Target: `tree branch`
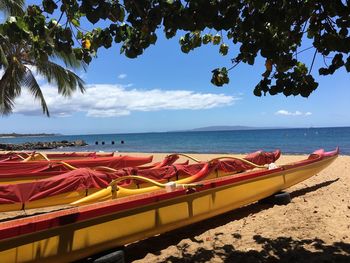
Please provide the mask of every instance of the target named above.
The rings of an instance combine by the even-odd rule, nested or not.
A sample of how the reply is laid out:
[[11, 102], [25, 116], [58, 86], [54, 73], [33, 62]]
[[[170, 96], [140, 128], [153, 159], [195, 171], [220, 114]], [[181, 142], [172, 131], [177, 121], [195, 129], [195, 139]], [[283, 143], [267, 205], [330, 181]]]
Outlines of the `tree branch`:
[[310, 67], [309, 74], [311, 73], [314, 63], [317, 52], [317, 49], [315, 49], [315, 52], [313, 56], [312, 62]]

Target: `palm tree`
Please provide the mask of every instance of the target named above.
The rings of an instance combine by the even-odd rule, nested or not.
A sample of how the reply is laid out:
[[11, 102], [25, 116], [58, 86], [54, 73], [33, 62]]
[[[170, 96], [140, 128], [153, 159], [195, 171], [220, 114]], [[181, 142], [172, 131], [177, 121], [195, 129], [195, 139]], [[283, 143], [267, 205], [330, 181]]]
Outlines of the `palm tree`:
[[[49, 111], [44, 96], [35, 76], [34, 70], [46, 79], [48, 83], [53, 83], [57, 85], [58, 93], [64, 96], [69, 96], [79, 88], [82, 93], [84, 90], [84, 81], [77, 75], [73, 72], [52, 61], [48, 58], [40, 59], [33, 54], [31, 45], [23, 40], [16, 43], [11, 43], [6, 35], [0, 33], [0, 67], [4, 72], [0, 80], [0, 114], [5, 115], [12, 113], [14, 106], [14, 101], [21, 93], [22, 87], [26, 87], [36, 99], [40, 101], [42, 107], [43, 113], [49, 116]], [[73, 54], [69, 55], [57, 52], [55, 52], [51, 59], [61, 59], [66, 65], [76, 69], [81, 67], [85, 68], [85, 64], [77, 60]], [[0, 8], [5, 11], [19, 14], [24, 1], [0, 0]]]
[[0, 10], [6, 13], [6, 14], [17, 15], [21, 15], [24, 13], [23, 8], [25, 0], [0, 0]]

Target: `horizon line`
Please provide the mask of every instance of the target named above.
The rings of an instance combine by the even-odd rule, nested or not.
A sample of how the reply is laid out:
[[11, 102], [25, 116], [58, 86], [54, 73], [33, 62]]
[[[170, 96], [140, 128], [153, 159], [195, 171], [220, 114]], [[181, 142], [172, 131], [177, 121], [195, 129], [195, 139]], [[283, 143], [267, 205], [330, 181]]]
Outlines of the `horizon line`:
[[[57, 132], [52, 132], [44, 133], [46, 132], [31, 133], [33, 134], [25, 133], [12, 132], [8, 133], [1, 133], [4, 134], [19, 134], [17, 135], [25, 134], [29, 136], [37, 134], [43, 135], [46, 134], [49, 136], [65, 136], [86, 135], [99, 135], [122, 134], [137, 134], [160, 133], [173, 133], [196, 132], [208, 132], [231, 131], [238, 131], [261, 130], [270, 130], [293, 129], [312, 129], [335, 128], [350, 128], [350, 126], [319, 126], [297, 127], [255, 127], [239, 125], [233, 126], [231, 127], [246, 127], [241, 129], [235, 129], [229, 130], [231, 129], [215, 130], [196, 130], [198, 129], [222, 126], [222, 127], [226, 127], [223, 125], [212, 125], [214, 126], [209, 126], [184, 130], [162, 131], [155, 131], [133, 132], [117, 132], [113, 133], [109, 132], [110, 133], [90, 133], [82, 134], [84, 133], [65, 134]], [[231, 126], [226, 126], [229, 127]], [[23, 136], [26, 137], [28, 136]]]

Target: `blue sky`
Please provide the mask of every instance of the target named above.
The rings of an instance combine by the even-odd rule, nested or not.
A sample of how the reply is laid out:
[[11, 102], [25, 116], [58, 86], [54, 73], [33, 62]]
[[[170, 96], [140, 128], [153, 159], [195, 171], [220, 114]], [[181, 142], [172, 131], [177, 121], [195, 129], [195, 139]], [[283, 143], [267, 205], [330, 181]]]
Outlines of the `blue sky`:
[[[188, 54], [183, 54], [178, 43], [179, 36], [167, 41], [160, 33], [156, 45], [151, 47], [139, 58], [129, 59], [119, 53], [119, 46], [114, 46], [108, 50], [100, 50], [97, 57], [89, 66], [86, 72], [78, 72], [88, 85], [87, 91], [84, 95], [76, 94], [68, 100], [58, 96], [56, 88], [43, 82], [42, 85], [52, 116], [48, 118], [42, 115], [39, 104], [24, 91], [16, 103], [15, 113], [6, 117], [0, 117], [0, 133], [13, 132], [33, 133], [40, 132], [49, 132], [69, 134], [120, 133], [182, 130], [214, 125], [239, 125], [259, 127], [301, 127], [350, 126], [349, 110], [348, 103], [350, 96], [349, 82], [350, 76], [344, 69], [329, 77], [322, 77], [317, 75], [317, 66], [323, 64], [322, 58], [318, 55], [314, 68], [315, 76], [319, 82], [319, 87], [309, 98], [277, 96], [255, 97], [252, 92], [264, 69], [263, 59], [258, 60], [255, 66], [240, 65], [230, 72], [230, 84], [223, 87], [215, 87], [210, 82], [212, 69], [223, 66], [230, 67], [230, 58], [236, 54], [232, 45], [228, 56], [223, 57], [218, 52], [218, 46], [204, 46]], [[313, 50], [303, 52], [303, 59], [310, 65], [312, 60]]]

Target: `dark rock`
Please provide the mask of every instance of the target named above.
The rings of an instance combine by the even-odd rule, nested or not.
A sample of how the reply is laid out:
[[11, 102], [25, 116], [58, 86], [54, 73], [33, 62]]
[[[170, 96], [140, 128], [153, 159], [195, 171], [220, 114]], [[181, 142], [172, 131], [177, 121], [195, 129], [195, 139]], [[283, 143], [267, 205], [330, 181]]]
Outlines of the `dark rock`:
[[76, 140], [74, 143], [75, 146], [85, 146], [88, 144], [83, 140]]
[[31, 150], [43, 150], [59, 148], [63, 147], [67, 147], [84, 146], [89, 145], [83, 140], [77, 140], [73, 142], [66, 141], [56, 142], [57, 141], [49, 142], [28, 142], [20, 144], [0, 144], [0, 149], [7, 151]]

